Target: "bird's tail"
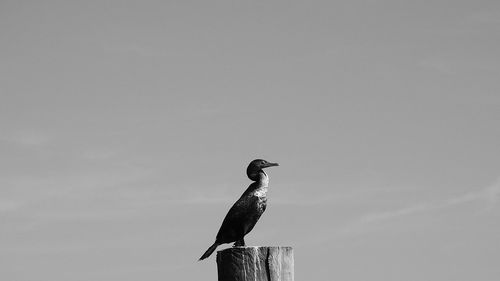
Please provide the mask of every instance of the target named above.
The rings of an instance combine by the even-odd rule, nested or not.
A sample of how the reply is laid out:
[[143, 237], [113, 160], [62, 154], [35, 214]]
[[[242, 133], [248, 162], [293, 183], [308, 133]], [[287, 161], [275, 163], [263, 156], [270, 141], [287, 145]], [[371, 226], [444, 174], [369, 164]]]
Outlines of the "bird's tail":
[[201, 256], [199, 260], [200, 260], [200, 261], [205, 259], [211, 255], [220, 244], [216, 242], [217, 243], [215, 243], [208, 248], [205, 253]]

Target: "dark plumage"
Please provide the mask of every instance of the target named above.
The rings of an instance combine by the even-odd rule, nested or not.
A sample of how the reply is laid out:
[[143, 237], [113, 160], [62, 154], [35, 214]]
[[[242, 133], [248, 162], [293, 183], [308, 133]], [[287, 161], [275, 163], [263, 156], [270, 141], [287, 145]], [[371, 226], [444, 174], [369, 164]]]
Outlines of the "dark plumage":
[[226, 215], [218, 232], [214, 244], [201, 256], [200, 260], [203, 260], [212, 254], [216, 247], [222, 244], [235, 242], [234, 246], [245, 246], [244, 236], [250, 232], [253, 228], [266, 208], [266, 204], [267, 200], [266, 195], [269, 179], [267, 175], [263, 170], [265, 168], [279, 165], [276, 163], [271, 163], [265, 160], [257, 159], [251, 162], [247, 168], [247, 174], [248, 178], [254, 181], [245, 191], [237, 201], [235, 202]]

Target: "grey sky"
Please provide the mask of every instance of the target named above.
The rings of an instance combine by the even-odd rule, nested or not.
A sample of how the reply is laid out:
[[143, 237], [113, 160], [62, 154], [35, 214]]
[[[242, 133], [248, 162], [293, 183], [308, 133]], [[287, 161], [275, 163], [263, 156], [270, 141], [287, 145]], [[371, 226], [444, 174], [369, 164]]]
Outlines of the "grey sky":
[[216, 280], [215, 259], [197, 263], [197, 259], [211, 243], [227, 210], [249, 183], [243, 171], [254, 157], [281, 163], [270, 171], [269, 208], [246, 242], [252, 245], [289, 245], [295, 248], [296, 280], [415, 280], [494, 281], [500, 276], [499, 209], [500, 180], [500, 52], [500, 5], [498, 1], [369, 1], [0, 1], [0, 279], [21, 281], [132, 280]]

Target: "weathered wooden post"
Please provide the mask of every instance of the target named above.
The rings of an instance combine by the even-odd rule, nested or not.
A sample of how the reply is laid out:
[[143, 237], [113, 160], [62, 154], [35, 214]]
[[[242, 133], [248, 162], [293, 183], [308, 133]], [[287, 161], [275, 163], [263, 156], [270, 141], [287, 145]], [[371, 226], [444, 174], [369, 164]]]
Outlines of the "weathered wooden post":
[[217, 252], [218, 280], [223, 281], [294, 281], [294, 260], [292, 247], [234, 247], [223, 250]]

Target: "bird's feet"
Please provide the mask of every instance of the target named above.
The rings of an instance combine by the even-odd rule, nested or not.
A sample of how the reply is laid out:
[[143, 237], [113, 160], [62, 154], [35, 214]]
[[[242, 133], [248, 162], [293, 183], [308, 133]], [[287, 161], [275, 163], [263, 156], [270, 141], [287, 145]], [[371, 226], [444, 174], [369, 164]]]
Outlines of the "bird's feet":
[[234, 243], [233, 247], [245, 247], [245, 242], [243, 238], [239, 240], [238, 240]]

